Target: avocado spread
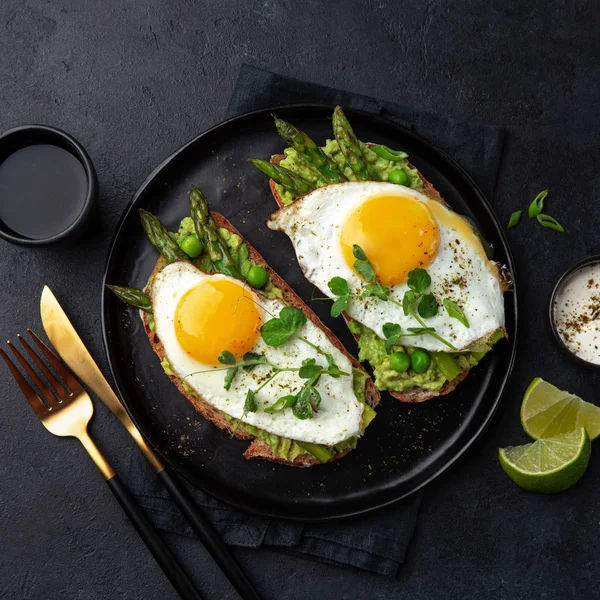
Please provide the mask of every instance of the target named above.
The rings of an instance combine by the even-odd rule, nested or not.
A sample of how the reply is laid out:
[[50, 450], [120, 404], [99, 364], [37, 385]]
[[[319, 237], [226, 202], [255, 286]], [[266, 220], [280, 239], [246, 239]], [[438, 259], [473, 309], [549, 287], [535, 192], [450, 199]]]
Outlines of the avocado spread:
[[[254, 264], [249, 258], [249, 254], [247, 245], [243, 243], [241, 237], [224, 228], [219, 228], [218, 232], [220, 236], [226, 243], [232, 258], [239, 270], [242, 276], [245, 277], [250, 269]], [[195, 228], [191, 217], [185, 217], [181, 222], [177, 233], [172, 234], [177, 243], [189, 236], [195, 233]], [[260, 292], [270, 299], [283, 297], [281, 290], [275, 287], [270, 279], [260, 291]], [[207, 272], [211, 272], [210, 261], [207, 254], [203, 253], [197, 258], [192, 260], [193, 264], [200, 269]]]
[[[331, 447], [324, 445], [300, 442], [268, 433], [247, 423], [242, 423], [239, 427], [259, 439], [267, 442], [276, 457], [291, 461], [299, 456], [309, 454], [321, 462], [326, 462], [339, 453], [356, 446], [357, 438], [353, 437]], [[225, 242], [238, 269], [244, 278], [254, 264], [249, 258], [248, 247], [242, 241], [241, 237], [224, 228], [219, 228], [219, 234]], [[353, 368], [353, 389], [357, 398], [364, 406], [362, 417], [362, 433], [376, 415], [375, 411], [365, 403], [365, 386], [368, 375], [362, 370]], [[195, 229], [191, 217], [186, 217], [181, 222], [177, 233], [172, 234], [177, 242], [194, 233]], [[282, 291], [269, 280], [259, 292], [270, 298], [283, 298]], [[197, 267], [210, 273], [210, 265], [208, 257], [204, 254], [192, 261]], [[175, 375], [168, 360], [164, 358], [160, 364], [167, 375], [171, 376]], [[198, 396], [187, 383], [182, 380], [182, 385], [186, 392], [195, 397]], [[148, 313], [147, 317], [149, 326], [153, 329], [152, 313]], [[236, 420], [232, 417], [223, 412], [226, 419], [231, 422]]]
[[[441, 389], [447, 381], [451, 380], [462, 371], [476, 365], [491, 348], [495, 342], [504, 337], [504, 332], [500, 329], [493, 332], [485, 342], [481, 342], [470, 351], [457, 353], [431, 352], [432, 358], [431, 364], [425, 372], [417, 373], [410, 369], [405, 372], [399, 372], [391, 368], [389, 364], [389, 358], [385, 350], [385, 341], [376, 335], [375, 332], [358, 322], [351, 319], [349, 323], [349, 328], [354, 335], [360, 336], [359, 343], [359, 360], [370, 362], [375, 376], [375, 384], [378, 389], [402, 392], [414, 388], [418, 388], [431, 391], [436, 391]], [[417, 348], [395, 345], [393, 351], [401, 351], [411, 355]], [[453, 376], [448, 377], [449, 372], [448, 363], [454, 365]]]
[[[382, 181], [387, 181], [390, 172], [396, 169], [402, 169], [408, 176], [410, 188], [422, 190], [423, 184], [417, 169], [411, 168], [406, 159], [398, 161], [391, 161], [381, 157], [374, 152], [361, 142], [361, 146], [365, 157], [369, 164], [375, 169]], [[318, 170], [304, 160], [299, 160], [297, 151], [289, 147], [283, 151], [286, 157], [280, 162], [282, 166], [296, 173], [315, 187], [321, 187], [327, 184]], [[336, 140], [328, 140], [322, 150], [339, 165], [348, 180], [355, 181], [356, 177], [342, 153]], [[284, 204], [290, 204], [294, 199], [293, 194], [278, 185], [276, 186]]]

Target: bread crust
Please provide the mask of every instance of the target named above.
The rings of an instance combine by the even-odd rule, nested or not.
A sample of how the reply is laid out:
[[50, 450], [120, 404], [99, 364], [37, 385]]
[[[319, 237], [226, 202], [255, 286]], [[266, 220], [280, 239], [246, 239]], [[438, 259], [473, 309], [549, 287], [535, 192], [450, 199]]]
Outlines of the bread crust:
[[[401, 402], [410, 403], [419, 403], [440, 396], [445, 395], [451, 392], [456, 388], [458, 384], [466, 378], [470, 369], [466, 367], [453, 381], [446, 381], [442, 388], [436, 391], [432, 390], [426, 390], [419, 388], [413, 388], [404, 392], [394, 391], [387, 391], [390, 395]], [[445, 206], [449, 206], [448, 205], [431, 183], [419, 172], [418, 173], [423, 185], [423, 192], [429, 197], [441, 203]], [[498, 268], [502, 291], [506, 291], [511, 289], [511, 284], [510, 275], [507, 269], [497, 263], [494, 263]], [[274, 182], [271, 178], [269, 182], [272, 194], [281, 211], [285, 206]], [[282, 154], [278, 154], [271, 157], [271, 163], [278, 164], [287, 157]], [[342, 315], [348, 326], [350, 318], [344, 311]], [[351, 332], [357, 343], [361, 337]], [[367, 143], [367, 147], [372, 147], [377, 144]], [[411, 169], [415, 167], [409, 162], [408, 164]]]
[[[228, 420], [223, 412], [213, 406], [198, 395], [190, 393], [183, 385], [181, 380], [175, 375], [168, 375], [179, 391], [194, 407], [205, 418], [221, 429], [241, 439], [253, 440], [243, 455], [248, 459], [262, 459], [290, 466], [305, 467], [323, 464], [309, 454], [301, 455], [291, 461], [275, 456], [268, 443], [257, 438], [241, 428], [235, 428], [235, 423]], [[282, 291], [284, 301], [291, 306], [301, 309], [312, 323], [323, 331], [331, 343], [351, 361], [352, 366], [365, 372], [364, 368], [345, 348], [330, 329], [326, 327], [318, 317], [301, 299], [283, 279], [267, 264], [265, 260], [248, 242], [226, 218], [218, 213], [212, 212], [217, 227], [226, 229], [232, 233], [240, 236], [248, 248], [250, 260], [266, 269], [273, 284]], [[166, 353], [156, 333], [150, 329], [147, 312], [141, 312], [144, 328], [154, 351], [162, 362], [166, 357]], [[380, 394], [369, 376], [365, 385], [365, 398], [370, 407], [375, 407], [379, 403]], [[160, 256], [150, 277], [154, 278], [167, 264]], [[335, 455], [331, 460], [336, 460], [346, 455], [350, 449]]]

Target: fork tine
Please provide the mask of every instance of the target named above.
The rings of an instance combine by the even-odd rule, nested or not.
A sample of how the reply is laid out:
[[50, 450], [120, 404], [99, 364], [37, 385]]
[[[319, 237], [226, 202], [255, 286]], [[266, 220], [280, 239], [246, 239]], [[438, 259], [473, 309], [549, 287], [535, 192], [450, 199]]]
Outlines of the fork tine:
[[83, 389], [78, 380], [74, 377], [69, 369], [63, 365], [61, 361], [51, 349], [34, 333], [32, 329], [28, 328], [28, 332], [34, 341], [65, 382], [72, 393], [75, 394]]
[[56, 407], [58, 402], [45, 384], [41, 380], [35, 371], [12, 343], [11, 341], [7, 341], [8, 345], [11, 350], [39, 390], [41, 391], [49, 406], [52, 408]]
[[9, 368], [14, 378], [24, 394], [37, 416], [40, 418], [48, 412], [48, 408], [47, 408], [34, 390], [25, 379], [17, 368], [4, 351], [0, 347], [0, 354]]
[[46, 366], [45, 364], [21, 335], [17, 334], [18, 338], [31, 358], [42, 372], [45, 377], [48, 381], [50, 385], [62, 400], [67, 400], [70, 396], [63, 386], [56, 378]]

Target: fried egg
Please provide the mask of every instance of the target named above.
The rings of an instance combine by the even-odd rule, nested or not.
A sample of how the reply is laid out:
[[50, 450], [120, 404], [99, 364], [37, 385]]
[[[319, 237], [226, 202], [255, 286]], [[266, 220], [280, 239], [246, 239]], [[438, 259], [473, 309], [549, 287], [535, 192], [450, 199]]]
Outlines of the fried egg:
[[305, 383], [296, 372], [282, 372], [257, 394], [258, 411], [244, 415], [243, 421], [270, 433], [295, 440], [331, 446], [360, 434], [363, 406], [353, 391], [352, 362], [332, 344], [324, 333], [309, 320], [293, 338], [277, 348], [266, 346], [260, 335], [260, 327], [272, 315], [276, 316], [285, 305], [282, 300], [265, 298], [237, 279], [219, 274], [207, 274], [188, 263], [176, 262], [163, 269], [153, 280], [151, 293], [156, 333], [163, 347], [172, 371], [204, 400], [236, 419], [242, 418], [247, 390], [258, 388], [272, 373], [271, 367], [262, 364], [249, 371], [239, 368], [229, 392], [224, 389], [225, 366], [218, 362], [218, 356], [225, 350], [231, 351], [239, 361], [247, 351], [262, 354], [274, 365], [299, 368], [305, 358], [313, 358], [327, 369], [327, 361], [307, 344], [299, 339], [298, 334], [333, 356], [340, 369], [351, 375], [337, 378], [322, 376], [317, 384], [321, 397], [319, 409], [311, 419], [299, 420], [289, 409], [273, 414], [265, 413], [263, 409], [285, 395], [297, 393]]
[[[326, 186], [315, 190], [275, 213], [267, 223], [271, 229], [283, 231], [290, 237], [297, 255], [298, 261], [308, 280], [330, 297], [334, 298], [327, 284], [335, 276], [346, 278], [352, 294], [358, 294], [365, 282], [354, 268], [353, 244], [360, 246], [373, 266], [379, 281], [391, 290], [389, 297], [400, 303], [408, 287], [407, 278], [410, 271], [418, 267], [426, 269], [433, 281], [429, 290], [440, 304], [438, 314], [425, 320], [426, 325], [452, 344], [457, 350], [467, 349], [470, 344], [504, 326], [504, 303], [497, 265], [489, 260], [480, 239], [468, 221], [443, 204], [413, 189], [388, 183], [370, 182], [349, 182]], [[422, 327], [412, 315], [405, 315], [401, 306], [374, 297], [366, 298], [351, 298], [346, 312], [350, 317], [366, 326], [383, 339], [382, 325], [387, 322], [399, 324], [404, 332], [410, 327]], [[448, 351], [448, 347], [430, 335], [399, 338], [399, 343], [435, 351]], [[469, 322], [468, 328], [448, 314], [442, 303], [447, 297], [461, 307]]]

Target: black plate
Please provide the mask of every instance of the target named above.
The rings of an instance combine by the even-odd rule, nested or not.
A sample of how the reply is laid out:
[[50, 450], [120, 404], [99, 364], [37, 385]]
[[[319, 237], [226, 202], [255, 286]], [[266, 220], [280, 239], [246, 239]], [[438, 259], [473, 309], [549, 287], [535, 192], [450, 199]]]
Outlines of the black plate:
[[[194, 485], [235, 506], [260, 514], [304, 521], [329, 520], [367, 512], [406, 497], [447, 469], [481, 434], [497, 408], [514, 360], [516, 333], [516, 295], [506, 295], [506, 313], [510, 342], [502, 341], [451, 395], [419, 405], [402, 404], [384, 393], [378, 415], [355, 450], [341, 461], [308, 469], [291, 468], [262, 461], [246, 461], [242, 455], [249, 442], [233, 439], [197, 414], [192, 407], [165, 376], [143, 330], [139, 317], [105, 290], [103, 300], [104, 337], [109, 363], [119, 394], [137, 426], [164, 458]], [[267, 229], [263, 221], [277, 208], [264, 176], [246, 162], [249, 157], [267, 158], [284, 148], [274, 128], [270, 110], [262, 110], [226, 121], [191, 141], [161, 164], [140, 188], [118, 226], [107, 263], [105, 283], [143, 287], [158, 257], [142, 231], [136, 209], [143, 208], [156, 214], [170, 229], [176, 229], [181, 218], [188, 214], [188, 191], [193, 183], [206, 194], [212, 209], [223, 213], [305, 300], [311, 297], [312, 287], [304, 279], [287, 236]], [[495, 246], [495, 258], [515, 272], [506, 239], [487, 201], [468, 175], [443, 153], [410, 131], [370, 114], [348, 110], [348, 116], [359, 138], [406, 150], [411, 159], [456, 211], [474, 218], [483, 236]], [[276, 109], [277, 115], [299, 126], [320, 142], [331, 136], [331, 106], [291, 106]], [[342, 321], [329, 318], [327, 303], [314, 303], [315, 312], [328, 324], [352, 353], [357, 347]]]

